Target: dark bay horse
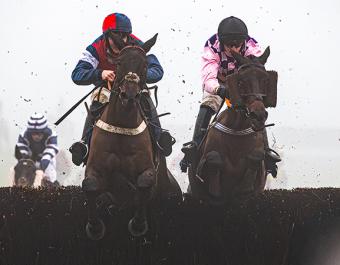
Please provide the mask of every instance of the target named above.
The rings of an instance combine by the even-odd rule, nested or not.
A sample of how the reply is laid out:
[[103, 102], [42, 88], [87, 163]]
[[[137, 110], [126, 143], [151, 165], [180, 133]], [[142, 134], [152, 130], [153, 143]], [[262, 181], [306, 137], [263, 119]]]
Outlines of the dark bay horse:
[[263, 132], [268, 115], [266, 107], [276, 107], [277, 81], [277, 73], [273, 71], [266, 71], [264, 65], [270, 53], [269, 46], [262, 56], [250, 59], [233, 52], [234, 57], [240, 66], [236, 73], [227, 77], [225, 85], [229, 88], [231, 107], [224, 110], [210, 126], [205, 138], [192, 158], [192, 163], [189, 171], [190, 191], [194, 197], [205, 200], [209, 203], [220, 203], [229, 202], [233, 199], [255, 194], [263, 191], [266, 183], [266, 173], [264, 165], [264, 158], [265, 154]]
[[33, 187], [34, 182], [36, 174], [35, 172], [36, 170], [35, 162], [33, 160], [29, 159], [20, 159], [14, 168], [14, 186], [23, 187]]
[[165, 157], [158, 152], [150, 131], [149, 124], [142, 107], [144, 97], [149, 96], [146, 84], [147, 63], [146, 54], [156, 42], [157, 33], [153, 38], [146, 42], [142, 47], [134, 46], [127, 46], [122, 49], [117, 59], [116, 77], [111, 90], [110, 100], [100, 118], [95, 124], [91, 141], [91, 146], [82, 187], [88, 199], [88, 210], [89, 216], [86, 230], [89, 237], [96, 240], [101, 239], [105, 233], [105, 226], [96, 210], [98, 198], [109, 197], [114, 205], [135, 207], [135, 215], [130, 221], [128, 227], [132, 235], [137, 236], [145, 234], [149, 228], [146, 216], [147, 207], [152, 199], [162, 200], [171, 197], [182, 201], [182, 193], [178, 184], [167, 168]]

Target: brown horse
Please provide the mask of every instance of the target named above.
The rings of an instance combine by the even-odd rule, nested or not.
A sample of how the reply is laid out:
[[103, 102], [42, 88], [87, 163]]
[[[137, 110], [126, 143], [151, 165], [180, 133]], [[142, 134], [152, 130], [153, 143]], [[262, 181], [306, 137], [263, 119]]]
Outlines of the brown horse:
[[234, 57], [240, 65], [236, 73], [227, 77], [225, 86], [229, 88], [231, 107], [224, 110], [210, 126], [204, 139], [192, 157], [192, 163], [189, 171], [190, 191], [194, 197], [206, 200], [210, 203], [222, 203], [248, 195], [258, 193], [264, 190], [266, 179], [266, 173], [264, 165], [264, 157], [265, 153], [263, 136], [263, 132], [268, 115], [266, 107], [276, 107], [277, 73], [273, 71], [266, 71], [264, 65], [270, 53], [269, 46], [261, 57], [250, 59], [233, 52]]
[[135, 206], [135, 216], [130, 221], [128, 227], [132, 235], [139, 236], [147, 233], [148, 227], [146, 215], [147, 207], [151, 199], [163, 200], [171, 197], [177, 200], [182, 200], [182, 193], [178, 184], [167, 168], [165, 157], [158, 152], [150, 130], [148, 120], [145, 115], [145, 110], [142, 106], [149, 94], [146, 84], [147, 63], [146, 54], [155, 43], [157, 34], [141, 47], [135, 46], [127, 46], [122, 49], [117, 59], [116, 77], [112, 88], [109, 102], [99, 120], [96, 122], [91, 140], [91, 146], [82, 187], [88, 198], [89, 219], [86, 228], [88, 236], [93, 239], [99, 239], [103, 237], [105, 232], [105, 226], [96, 210], [96, 198], [105, 200], [103, 196], [110, 197], [112, 204], [121, 207]]
[[20, 187], [33, 187], [34, 182], [36, 174], [36, 166], [34, 161], [30, 159], [20, 159], [14, 168], [14, 185]]

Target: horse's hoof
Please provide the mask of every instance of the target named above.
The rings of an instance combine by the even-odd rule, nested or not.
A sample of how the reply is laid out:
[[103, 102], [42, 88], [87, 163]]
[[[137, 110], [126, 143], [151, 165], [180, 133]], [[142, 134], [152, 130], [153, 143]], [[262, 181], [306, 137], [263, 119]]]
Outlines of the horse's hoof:
[[148, 224], [146, 220], [140, 223], [136, 222], [135, 218], [133, 218], [129, 221], [128, 225], [128, 229], [132, 236], [137, 237], [144, 235], [148, 230]]
[[113, 216], [117, 209], [116, 202], [115, 198], [113, 196], [110, 192], [107, 192], [103, 193], [96, 198], [96, 201], [97, 209], [102, 212], [107, 213], [112, 216]]
[[103, 238], [105, 234], [106, 230], [106, 227], [104, 223], [101, 219], [98, 219], [94, 222], [88, 222], [86, 225], [86, 233], [88, 237], [92, 240], [99, 240]]

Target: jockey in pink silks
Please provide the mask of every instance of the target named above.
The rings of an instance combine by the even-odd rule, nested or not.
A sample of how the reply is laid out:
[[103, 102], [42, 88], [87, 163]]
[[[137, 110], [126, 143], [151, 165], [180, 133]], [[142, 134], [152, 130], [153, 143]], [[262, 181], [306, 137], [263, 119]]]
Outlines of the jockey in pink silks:
[[[237, 70], [239, 66], [237, 62], [230, 52], [231, 50], [249, 58], [254, 57], [258, 57], [263, 53], [256, 40], [248, 35], [248, 30], [246, 24], [240, 19], [232, 16], [226, 18], [221, 21], [218, 27], [218, 33], [215, 34], [206, 41], [202, 57], [202, 63], [201, 74], [202, 80], [203, 96], [196, 122], [193, 137], [192, 144], [185, 146], [199, 146], [206, 132], [212, 116], [217, 113], [223, 101], [228, 98], [229, 93], [227, 88], [221, 85], [221, 81], [225, 80], [226, 76], [232, 74]], [[264, 141], [266, 154], [265, 158], [266, 170], [275, 177], [277, 174], [277, 162], [282, 161], [276, 152], [269, 148], [266, 130], [264, 128]], [[189, 163], [184, 157], [180, 163], [182, 171], [186, 172]]]

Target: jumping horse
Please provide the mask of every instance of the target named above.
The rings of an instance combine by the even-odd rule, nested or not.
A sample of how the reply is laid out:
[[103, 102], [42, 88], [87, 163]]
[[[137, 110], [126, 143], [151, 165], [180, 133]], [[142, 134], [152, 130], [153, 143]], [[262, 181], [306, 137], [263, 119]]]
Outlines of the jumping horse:
[[151, 123], [145, 114], [143, 103], [150, 93], [146, 85], [147, 62], [146, 54], [156, 42], [157, 34], [141, 46], [126, 46], [120, 52], [116, 62], [116, 75], [113, 84], [109, 101], [99, 119], [95, 124], [91, 140], [91, 147], [87, 162], [82, 188], [88, 199], [88, 221], [86, 227], [87, 235], [92, 239], [97, 240], [102, 238], [105, 234], [105, 225], [98, 213], [98, 201], [105, 201], [105, 197], [111, 201], [110, 206], [124, 207], [135, 206], [135, 212], [128, 224], [128, 229], [133, 236], [142, 236], [148, 231], [147, 210], [148, 206], [152, 200], [165, 200], [171, 198], [177, 200], [182, 200], [182, 193], [178, 184], [167, 168], [165, 157], [157, 149], [153, 135], [150, 130]]
[[199, 147], [190, 154], [191, 165], [188, 172], [190, 185], [189, 190], [193, 197], [205, 200], [209, 203], [218, 204], [227, 202], [263, 192], [266, 181], [266, 172], [264, 163], [265, 149], [263, 135], [265, 127], [270, 126], [265, 124], [268, 116], [266, 107], [276, 107], [277, 95], [277, 71], [267, 71], [264, 66], [270, 53], [269, 46], [260, 57], [246, 58], [237, 53], [231, 52], [237, 61], [239, 66], [236, 72], [226, 78], [224, 84], [228, 89], [231, 106], [221, 112], [209, 127], [205, 137]]

